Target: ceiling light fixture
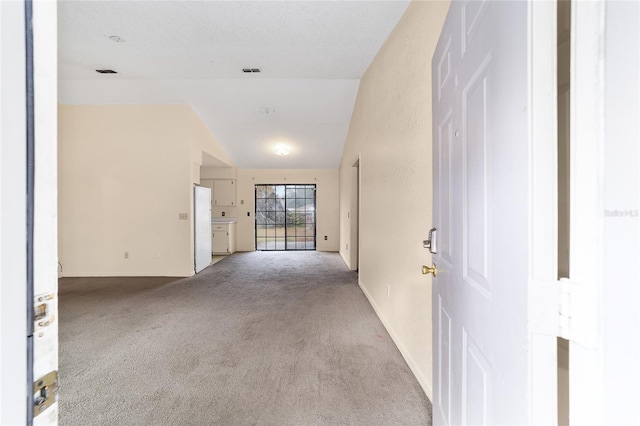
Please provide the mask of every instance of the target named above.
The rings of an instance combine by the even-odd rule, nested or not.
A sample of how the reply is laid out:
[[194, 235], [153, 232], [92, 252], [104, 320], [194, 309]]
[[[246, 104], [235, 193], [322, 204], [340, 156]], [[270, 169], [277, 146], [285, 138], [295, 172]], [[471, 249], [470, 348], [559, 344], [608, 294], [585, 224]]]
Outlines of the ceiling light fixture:
[[109, 37], [109, 39], [115, 42], [120, 43], [127, 41], [117, 35], [113, 35]]
[[285, 156], [289, 154], [291, 150], [290, 147], [284, 144], [279, 144], [278, 146], [277, 144], [274, 150], [277, 155], [281, 156]]
[[244, 68], [242, 69], [243, 73], [260, 73], [261, 71], [261, 69], [257, 68]]

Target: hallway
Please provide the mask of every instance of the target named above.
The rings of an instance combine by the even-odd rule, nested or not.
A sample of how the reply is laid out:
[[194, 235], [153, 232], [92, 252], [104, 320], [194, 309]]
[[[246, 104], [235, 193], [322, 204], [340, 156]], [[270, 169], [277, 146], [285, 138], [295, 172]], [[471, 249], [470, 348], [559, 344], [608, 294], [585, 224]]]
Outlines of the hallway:
[[250, 252], [233, 254], [192, 278], [64, 278], [60, 280], [60, 423], [64, 425], [117, 424], [293, 424], [300, 425], [323, 424], [430, 424], [431, 405], [385, 329], [357, 285], [357, 276], [346, 268], [339, 254], [316, 252]]

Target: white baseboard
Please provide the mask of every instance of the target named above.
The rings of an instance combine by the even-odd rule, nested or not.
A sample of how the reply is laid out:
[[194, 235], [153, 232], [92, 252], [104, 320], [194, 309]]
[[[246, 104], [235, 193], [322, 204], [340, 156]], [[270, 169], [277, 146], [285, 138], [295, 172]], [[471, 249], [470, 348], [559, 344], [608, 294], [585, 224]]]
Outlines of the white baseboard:
[[433, 389], [431, 384], [427, 380], [423, 373], [400, 339], [397, 334], [380, 311], [374, 300], [360, 280], [357, 281], [360, 288], [373, 308], [377, 315], [381, 321], [413, 373], [429, 400], [432, 401]]
[[66, 271], [62, 274], [59, 273], [58, 278], [100, 278], [123, 277], [160, 277], [177, 278], [177, 279], [190, 277], [195, 275], [195, 271], [191, 270], [189, 272], [179, 273], [153, 273], [115, 272], [111, 271], [105, 272], [71, 271], [69, 272]]

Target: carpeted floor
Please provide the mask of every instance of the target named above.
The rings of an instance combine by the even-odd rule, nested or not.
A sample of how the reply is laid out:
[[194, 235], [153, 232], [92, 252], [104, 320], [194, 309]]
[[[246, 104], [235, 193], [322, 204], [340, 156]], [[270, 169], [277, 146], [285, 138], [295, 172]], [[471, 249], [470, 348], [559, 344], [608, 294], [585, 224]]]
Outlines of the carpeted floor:
[[253, 252], [233, 254], [192, 278], [65, 278], [60, 280], [60, 425], [431, 425], [431, 405], [358, 286], [355, 273], [348, 271], [338, 254], [317, 252]]

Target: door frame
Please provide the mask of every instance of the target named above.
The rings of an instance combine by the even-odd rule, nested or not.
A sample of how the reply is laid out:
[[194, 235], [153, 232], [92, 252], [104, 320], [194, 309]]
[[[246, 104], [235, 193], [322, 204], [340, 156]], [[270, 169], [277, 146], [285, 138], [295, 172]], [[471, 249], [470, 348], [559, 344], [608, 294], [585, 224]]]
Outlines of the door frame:
[[0, 306], [0, 349], [2, 354], [0, 358], [0, 424], [21, 424], [27, 422], [28, 371], [33, 371], [27, 362], [27, 255], [27, 241], [26, 237], [27, 221], [26, 207], [27, 203], [26, 185], [27, 168], [26, 147], [27, 109], [25, 25], [24, 1], [0, 2], [0, 88], [2, 95], [0, 102], [0, 282], [1, 289]]
[[[640, 18], [639, 5], [631, 3], [598, 1], [588, 2], [572, 1], [571, 62], [571, 160], [570, 272], [571, 322], [569, 386], [570, 424], [636, 423], [640, 418], [640, 410], [632, 403], [638, 401], [640, 376], [637, 366], [612, 365], [604, 342], [615, 342], [615, 349], [636, 360], [639, 350], [638, 324], [630, 324], [613, 314], [612, 310], [629, 310], [629, 304], [636, 307], [640, 300], [637, 285], [640, 235], [630, 235], [623, 241], [610, 242], [609, 230], [623, 231], [633, 229], [629, 224], [626, 229], [613, 227], [612, 221], [626, 218], [608, 217], [607, 208], [612, 208], [607, 185], [625, 185], [611, 170], [612, 166], [606, 154], [623, 154], [630, 140], [637, 142], [640, 94], [638, 79], [640, 56], [640, 43], [633, 35], [622, 60], [618, 57], [617, 62], [609, 39], [624, 33], [623, 21], [612, 24], [608, 14], [621, 16], [636, 21], [630, 24], [636, 29]], [[612, 67], [621, 65], [630, 70], [636, 67], [635, 79], [636, 92], [619, 93], [618, 81], [609, 81]], [[635, 384], [635, 395], [630, 395], [611, 383], [616, 374]], [[623, 255], [635, 257], [636, 265], [616, 265], [615, 258], [621, 256], [628, 246], [632, 248]], [[629, 115], [636, 108], [636, 116], [621, 123], [616, 121], [616, 110], [610, 110], [610, 103], [620, 109], [618, 113]], [[627, 206], [638, 206], [639, 194], [631, 189], [626, 200]], [[633, 402], [625, 406], [626, 413], [621, 413], [609, 401], [624, 401], [630, 398]], [[625, 306], [607, 306], [608, 300], [618, 298], [622, 290]], [[622, 167], [640, 164], [640, 158], [630, 157]], [[627, 184], [629, 188], [640, 187], [637, 181]], [[636, 9], [617, 9], [632, 4]], [[633, 284], [633, 289], [623, 287], [626, 283]], [[625, 80], [625, 88], [634, 87]], [[637, 107], [625, 108], [635, 102]]]
[[557, 283], [558, 255], [557, 222], [558, 218], [557, 129], [557, 3], [529, 1], [529, 39], [530, 71], [529, 75], [530, 113], [529, 145], [532, 153], [531, 174], [530, 222], [531, 254], [529, 260], [530, 279], [528, 289], [529, 311], [529, 338], [531, 342], [529, 363], [531, 394], [531, 400], [529, 417], [531, 424], [557, 424], [557, 368], [549, 369], [547, 365], [557, 365], [557, 330], [559, 294]]
[[[578, 283], [583, 291], [578, 316], [572, 324], [572, 336], [569, 340], [570, 353], [569, 388], [569, 412], [570, 424], [603, 424], [604, 416], [602, 400], [603, 396], [603, 377], [596, 340], [597, 336], [596, 328], [599, 314], [598, 287], [603, 265], [598, 249], [602, 242], [602, 223], [599, 216], [601, 194], [599, 190], [600, 152], [602, 142], [604, 77], [602, 73], [603, 57], [600, 52], [602, 31], [604, 23], [604, 3], [590, 1], [588, 5], [573, 1], [571, 21], [571, 57], [570, 172], [570, 250], [569, 254], [570, 280]], [[587, 413], [575, 408], [590, 407]], [[589, 381], [590, 385], [582, 388], [584, 381]]]
[[[0, 102], [0, 260], [0, 377], [0, 424], [31, 424], [34, 381], [58, 369], [57, 284], [58, 280], [57, 151], [57, 5], [52, 1], [37, 2], [23, 0], [11, 2], [0, 2], [0, 84], [2, 95]], [[34, 299], [45, 296], [49, 319], [44, 326], [29, 320], [33, 313]], [[28, 278], [27, 238], [27, 196], [33, 199], [32, 220], [32, 267]], [[52, 406], [41, 412], [35, 422], [53, 424], [57, 423], [58, 405], [55, 401]], [[31, 131], [31, 156], [35, 163], [35, 168], [27, 164], [27, 117], [29, 113], [35, 126]], [[27, 47], [27, 30], [32, 27], [33, 51]], [[31, 188], [27, 189], [27, 167], [32, 167], [30, 181]], [[28, 341], [32, 335], [33, 355], [28, 354]], [[27, 54], [32, 58], [32, 73], [27, 67]], [[30, 113], [27, 109], [27, 97], [32, 94]], [[31, 93], [27, 89], [27, 78], [32, 86]], [[32, 290], [27, 289], [31, 279]]]

